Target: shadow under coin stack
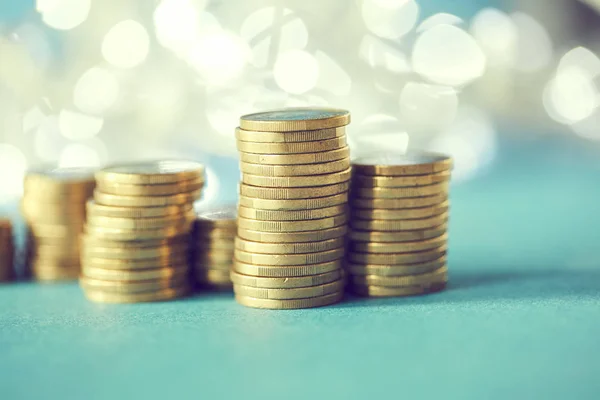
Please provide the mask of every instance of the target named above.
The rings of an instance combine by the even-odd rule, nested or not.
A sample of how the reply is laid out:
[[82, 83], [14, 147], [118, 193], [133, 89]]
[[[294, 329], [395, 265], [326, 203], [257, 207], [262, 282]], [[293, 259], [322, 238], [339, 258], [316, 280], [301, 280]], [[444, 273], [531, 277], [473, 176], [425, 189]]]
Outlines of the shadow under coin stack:
[[12, 233], [12, 226], [11, 221], [5, 218], [0, 218], [0, 282], [6, 282], [11, 281], [14, 277], [14, 245]]
[[342, 266], [347, 225], [347, 202], [350, 174], [349, 150], [346, 144], [345, 127], [350, 121], [350, 115], [346, 110], [298, 108], [252, 114], [241, 117], [240, 126], [236, 131], [237, 145], [240, 155], [242, 174], [238, 213], [238, 232], [232, 278], [236, 300], [241, 304], [257, 308], [284, 309], [318, 307], [335, 303], [343, 297], [344, 283]]
[[168, 300], [186, 295], [190, 290], [189, 240], [194, 217], [193, 202], [200, 197], [204, 181], [203, 166], [197, 163], [182, 161], [160, 161], [105, 168], [96, 174], [97, 186], [93, 200], [87, 204], [88, 216], [82, 243], [82, 273], [80, 283], [88, 299], [99, 302], [124, 303]]
[[95, 188], [94, 171], [86, 168], [57, 168], [54, 169], [31, 171], [26, 174], [24, 182], [24, 194], [21, 204], [21, 209], [29, 230], [26, 249], [26, 256], [27, 272], [34, 280], [45, 281], [76, 280], [80, 273], [80, 236], [83, 230], [85, 219], [85, 204], [92, 195]]
[[422, 294], [442, 290], [447, 282], [447, 266], [446, 262], [447, 246], [448, 197], [451, 163], [450, 157], [433, 153], [410, 153], [406, 155], [385, 155], [356, 159], [353, 163], [351, 202], [351, 226], [347, 265], [350, 281], [350, 288], [359, 295], [372, 296], [404, 296]]
[[197, 210], [194, 230], [193, 247], [193, 274], [196, 282], [202, 287], [214, 289], [231, 289], [232, 285], [230, 275], [234, 253], [234, 242], [237, 226], [236, 219], [237, 215], [235, 206], [221, 208]]

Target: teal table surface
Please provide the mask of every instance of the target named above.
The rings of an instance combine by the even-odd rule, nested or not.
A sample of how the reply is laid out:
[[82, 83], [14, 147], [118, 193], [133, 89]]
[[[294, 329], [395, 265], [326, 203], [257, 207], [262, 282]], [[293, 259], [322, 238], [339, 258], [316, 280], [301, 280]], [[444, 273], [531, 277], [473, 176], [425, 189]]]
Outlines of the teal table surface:
[[502, 143], [497, 160], [474, 179], [453, 185], [450, 236], [450, 287], [444, 292], [424, 297], [367, 300], [351, 297], [339, 305], [318, 309], [287, 311], [265, 311], [239, 307], [229, 294], [205, 294], [179, 301], [158, 304], [102, 305], [87, 302], [76, 284], [41, 285], [22, 283], [0, 287], [0, 399], [196, 399], [200, 398], [287, 399], [333, 398], [346, 399], [385, 398], [428, 399], [600, 399], [600, 168], [599, 152], [583, 144], [550, 139], [528, 144]]

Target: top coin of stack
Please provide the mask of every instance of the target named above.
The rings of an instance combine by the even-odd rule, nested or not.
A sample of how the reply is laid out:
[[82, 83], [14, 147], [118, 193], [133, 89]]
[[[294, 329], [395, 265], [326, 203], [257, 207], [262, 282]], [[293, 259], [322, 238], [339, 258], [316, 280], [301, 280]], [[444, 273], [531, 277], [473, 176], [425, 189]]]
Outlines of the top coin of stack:
[[350, 114], [345, 110], [322, 108], [291, 108], [242, 116], [236, 135], [242, 173], [238, 213], [238, 233], [235, 243], [234, 264], [231, 276], [237, 301], [246, 306], [272, 309], [317, 307], [334, 303], [342, 299], [344, 284], [342, 268], [347, 220], [347, 202], [350, 174], [349, 150], [346, 144], [345, 127], [350, 121]]
[[196, 282], [202, 286], [215, 289], [231, 289], [230, 271], [232, 266], [234, 247], [234, 240], [237, 228], [237, 214], [235, 205], [216, 208], [207, 209], [197, 208], [192, 245], [193, 254], [192, 261]]
[[372, 296], [402, 296], [428, 293], [443, 289], [447, 281], [446, 255], [447, 251], [448, 193], [452, 162], [448, 156], [434, 153], [410, 153], [406, 155], [382, 155], [357, 159], [353, 163], [351, 202], [351, 228], [347, 264], [351, 287], [357, 294]]
[[14, 276], [14, 244], [12, 234], [12, 225], [10, 220], [5, 218], [0, 218], [0, 282], [4, 282], [12, 280]]
[[204, 182], [203, 165], [194, 162], [178, 161], [159, 161], [105, 168], [96, 174], [97, 187], [92, 201], [87, 204], [88, 216], [82, 242], [82, 274], [80, 281], [86, 295], [91, 301], [106, 302], [137, 302], [167, 300], [187, 294], [189, 290], [189, 245], [190, 233], [194, 217], [193, 204], [200, 196]]
[[79, 237], [83, 229], [85, 218], [85, 203], [92, 195], [95, 186], [94, 171], [86, 168], [58, 168], [27, 172], [24, 182], [24, 194], [21, 204], [21, 209], [29, 229], [27, 249], [27, 258], [28, 270], [32, 275], [34, 279], [48, 281], [68, 279], [77, 279], [80, 271], [79, 253]]

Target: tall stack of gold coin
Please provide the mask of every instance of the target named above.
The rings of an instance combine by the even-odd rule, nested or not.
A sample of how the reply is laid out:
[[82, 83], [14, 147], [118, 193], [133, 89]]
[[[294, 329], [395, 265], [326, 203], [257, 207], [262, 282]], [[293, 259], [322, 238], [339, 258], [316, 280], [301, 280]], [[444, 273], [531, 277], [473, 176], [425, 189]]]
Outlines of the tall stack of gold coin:
[[12, 225], [10, 220], [5, 218], [0, 218], [0, 282], [6, 282], [12, 280], [14, 276], [14, 245], [12, 233]]
[[232, 275], [236, 300], [243, 305], [260, 308], [283, 309], [317, 307], [335, 303], [343, 297], [344, 283], [342, 266], [347, 228], [347, 202], [350, 174], [349, 150], [346, 144], [345, 127], [350, 121], [350, 114], [344, 110], [321, 108], [295, 108], [241, 116], [240, 126], [236, 131], [237, 145], [240, 155], [242, 173], [238, 213], [238, 231]]
[[146, 163], [109, 167], [96, 173], [97, 186], [93, 200], [87, 203], [88, 216], [82, 241], [82, 275], [79, 281], [88, 299], [99, 302], [124, 303], [169, 300], [186, 294], [190, 291], [189, 272], [189, 248], [190, 234], [194, 218], [193, 202], [200, 197], [204, 182], [203, 165], [194, 162], [178, 161], [160, 161]]
[[193, 257], [192, 261], [195, 280], [200, 286], [215, 289], [231, 289], [232, 285], [230, 275], [234, 253], [234, 240], [236, 235], [237, 225], [236, 221], [237, 215], [236, 206], [196, 210], [196, 217], [192, 244], [193, 248]]
[[26, 255], [27, 271], [34, 279], [42, 281], [75, 280], [80, 274], [80, 249], [79, 240], [85, 220], [85, 203], [92, 196], [95, 185], [94, 171], [86, 168], [57, 168], [53, 169], [31, 171], [26, 174], [24, 182], [24, 194], [21, 204], [21, 209], [29, 230]]
[[447, 281], [447, 248], [448, 192], [452, 161], [448, 156], [434, 153], [410, 153], [404, 156], [392, 155], [381, 155], [353, 160], [351, 203], [351, 225], [347, 267], [350, 277], [350, 287], [357, 294], [369, 296], [404, 296], [428, 293], [444, 289]]

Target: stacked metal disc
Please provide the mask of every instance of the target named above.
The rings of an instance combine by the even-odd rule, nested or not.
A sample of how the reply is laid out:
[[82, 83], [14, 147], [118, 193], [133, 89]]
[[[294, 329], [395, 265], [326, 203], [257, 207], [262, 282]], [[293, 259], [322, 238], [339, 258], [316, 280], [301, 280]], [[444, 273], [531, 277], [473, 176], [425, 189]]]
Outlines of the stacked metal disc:
[[350, 114], [343, 109], [295, 108], [241, 116], [240, 127], [236, 131], [237, 145], [240, 155], [241, 181], [238, 214], [238, 233], [235, 243], [234, 267], [231, 275], [236, 299], [243, 305], [260, 308], [283, 309], [316, 307], [335, 303], [343, 297], [344, 283], [342, 267], [347, 226], [347, 199], [350, 175], [349, 149], [346, 145], [345, 127], [350, 121]]
[[236, 235], [237, 225], [236, 220], [237, 214], [235, 205], [224, 207], [205, 209], [197, 209], [192, 243], [193, 247], [193, 274], [197, 284], [201, 287], [215, 289], [231, 289], [230, 273], [234, 254], [234, 240]]
[[193, 203], [200, 197], [204, 182], [203, 165], [194, 162], [180, 161], [159, 161], [106, 168], [96, 173], [97, 188], [94, 193], [94, 199], [87, 204], [87, 220], [82, 241], [82, 272], [80, 283], [87, 297], [92, 301], [121, 303], [169, 300], [186, 294], [190, 291], [189, 240], [194, 217]]
[[85, 222], [85, 203], [92, 196], [95, 185], [94, 171], [86, 168], [56, 168], [31, 171], [26, 174], [24, 181], [24, 194], [21, 204], [21, 209], [28, 227], [28, 234], [26, 254], [26, 270], [34, 279], [42, 281], [75, 280], [80, 274], [80, 243], [79, 239]]
[[447, 267], [446, 260], [447, 248], [448, 192], [452, 160], [444, 155], [432, 153], [410, 153], [404, 156], [382, 155], [354, 160], [352, 177], [350, 238], [347, 256], [347, 270], [350, 276], [350, 287], [357, 294], [371, 296], [401, 296], [423, 294], [443, 289], [447, 281]]
[[5, 218], [0, 218], [0, 282], [6, 282], [12, 280], [14, 277], [14, 245], [12, 233], [12, 225], [10, 220]]

